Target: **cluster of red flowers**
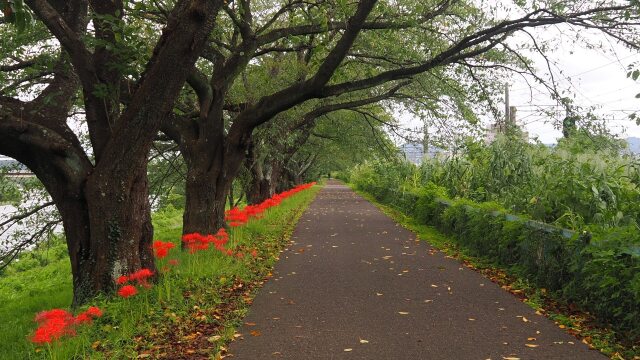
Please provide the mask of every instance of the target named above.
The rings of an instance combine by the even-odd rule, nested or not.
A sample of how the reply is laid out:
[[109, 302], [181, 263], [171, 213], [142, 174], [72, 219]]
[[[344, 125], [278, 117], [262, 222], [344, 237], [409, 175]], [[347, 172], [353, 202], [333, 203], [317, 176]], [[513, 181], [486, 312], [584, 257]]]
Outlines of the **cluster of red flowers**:
[[[229, 236], [225, 229], [221, 228], [215, 235], [204, 235], [197, 233], [185, 234], [182, 238], [186, 248], [188, 248], [192, 254], [196, 252], [206, 250], [210, 248], [210, 244], [213, 244], [214, 249], [228, 256], [234, 256], [238, 258], [243, 258], [244, 254], [241, 252], [234, 253], [233, 250], [225, 247], [229, 240]], [[257, 250], [253, 249], [251, 253], [253, 257], [257, 257]]]
[[168, 254], [169, 250], [175, 247], [175, 244], [171, 242], [161, 242], [163, 241], [156, 240], [153, 244], [153, 248], [155, 252], [155, 256], [160, 259], [165, 258]]
[[31, 339], [32, 343], [39, 344], [49, 343], [64, 336], [74, 336], [76, 333], [76, 326], [83, 324], [90, 324], [94, 318], [101, 317], [103, 313], [98, 307], [91, 307], [84, 312], [74, 317], [70, 312], [62, 309], [54, 309], [41, 312], [36, 315], [35, 320], [39, 325]]
[[279, 205], [281, 201], [291, 196], [316, 184], [315, 182], [303, 184], [284, 192], [277, 194], [257, 205], [247, 205], [241, 211], [239, 208], [235, 207], [225, 212], [225, 219], [231, 227], [236, 227], [244, 225], [252, 218], [260, 218], [265, 211], [270, 208]]
[[[31, 339], [33, 343], [40, 344], [49, 343], [64, 336], [74, 336], [76, 332], [76, 326], [82, 324], [89, 324], [96, 318], [102, 316], [102, 311], [96, 307], [91, 307], [87, 310], [74, 317], [70, 312], [60, 309], [54, 309], [37, 314], [35, 320], [40, 325]], [[272, 197], [257, 205], [248, 205], [241, 210], [236, 207], [227, 211], [225, 218], [232, 227], [242, 226], [252, 219], [259, 219], [267, 209], [279, 205], [282, 200], [296, 193], [315, 185], [315, 182], [301, 185]], [[217, 250], [229, 256], [234, 256], [240, 259], [245, 257], [245, 253], [225, 248], [229, 240], [229, 235], [223, 227], [215, 235], [203, 235], [196, 233], [183, 235], [182, 240], [191, 253], [209, 249], [211, 244]], [[129, 275], [120, 276], [115, 282], [121, 286], [117, 292], [119, 296], [126, 298], [136, 295], [138, 291], [136, 284], [147, 288], [151, 287], [149, 280], [154, 274], [151, 270], [143, 268]], [[162, 259], [168, 256], [170, 250], [176, 246], [171, 242], [154, 241], [153, 248], [156, 257]], [[169, 259], [168, 265], [178, 266], [178, 259]], [[256, 249], [252, 249], [249, 253], [253, 258], [257, 257], [258, 253]]]
[[[251, 219], [259, 219], [266, 210], [280, 204], [282, 200], [310, 187], [316, 184], [314, 183], [300, 185], [292, 189], [276, 195], [256, 205], [248, 205], [241, 209], [235, 207], [225, 212], [225, 219], [231, 227], [238, 227], [244, 225]], [[224, 228], [220, 228], [216, 234], [212, 235], [203, 235], [199, 233], [183, 234], [182, 241], [191, 253], [209, 249], [212, 243], [215, 249], [229, 256], [234, 256], [238, 258], [242, 258], [246, 255], [242, 252], [234, 252], [233, 250], [225, 248], [225, 246], [229, 240], [229, 236]], [[257, 257], [257, 249], [252, 249], [250, 253], [254, 258]]]
[[127, 276], [120, 276], [116, 281], [118, 285], [123, 285], [118, 291], [118, 295], [124, 298], [127, 298], [136, 294], [138, 289], [133, 285], [124, 285], [131, 282], [136, 282], [140, 285], [150, 289], [151, 285], [147, 280], [155, 274], [150, 269], [143, 268]]
[[190, 250], [190, 253], [194, 253], [200, 251], [209, 249], [210, 244], [213, 244], [216, 249], [225, 252], [224, 245], [229, 241], [229, 236], [224, 228], [220, 228], [216, 234], [212, 235], [202, 235], [199, 233], [195, 233], [187, 234], [183, 235], [182, 240], [184, 243], [186, 248]]

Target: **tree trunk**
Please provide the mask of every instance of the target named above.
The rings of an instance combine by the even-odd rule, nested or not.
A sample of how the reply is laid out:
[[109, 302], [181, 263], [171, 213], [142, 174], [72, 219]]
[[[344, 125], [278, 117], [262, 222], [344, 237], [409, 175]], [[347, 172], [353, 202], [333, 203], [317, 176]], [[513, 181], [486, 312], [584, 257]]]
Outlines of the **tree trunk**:
[[183, 218], [183, 233], [185, 234], [197, 232], [203, 234], [215, 234], [224, 224], [224, 220], [225, 200], [230, 184], [222, 184], [222, 186], [218, 186], [217, 176], [209, 174], [202, 176], [192, 177], [191, 174], [199, 172], [195, 169], [187, 172], [186, 189], [186, 203]]
[[227, 148], [220, 142], [213, 150], [210, 146], [208, 151], [193, 151], [183, 150], [183, 154], [187, 167], [186, 190], [186, 202], [183, 220], [183, 234], [198, 232], [202, 234], [213, 234], [225, 225], [224, 216], [226, 197], [232, 184], [238, 173], [243, 162], [246, 158], [246, 152], [248, 148], [247, 141], [241, 147]]
[[272, 196], [271, 187], [271, 182], [267, 178], [257, 179], [253, 178], [251, 182], [250, 187], [247, 191], [247, 202], [250, 204], [258, 204], [271, 197]]
[[218, 231], [224, 224], [224, 219], [225, 201], [231, 185], [233, 178], [226, 178], [219, 169], [212, 169], [207, 171], [204, 163], [200, 162], [188, 167], [186, 182], [186, 200], [185, 209], [183, 217], [183, 234], [198, 232], [204, 234], [212, 234]]
[[[101, 292], [109, 292], [113, 290], [117, 278], [143, 268], [156, 272], [152, 247], [153, 231], [151, 222], [146, 163], [142, 161], [132, 169], [133, 175], [130, 182], [120, 178], [95, 175], [90, 176], [86, 186], [86, 224], [74, 219], [68, 221], [71, 230], [88, 225], [89, 237], [75, 240], [76, 247], [72, 256], [72, 268], [74, 272], [74, 304], [81, 304], [87, 299]], [[71, 253], [72, 243], [69, 243]]]
[[[247, 190], [247, 202], [250, 204], [257, 204], [271, 197], [273, 194], [271, 187], [271, 174], [267, 174], [266, 177], [262, 169], [261, 164], [255, 164], [251, 169], [251, 180], [249, 186]], [[273, 173], [270, 169], [269, 173]]]
[[273, 169], [272, 174], [270, 181], [270, 191], [272, 195], [276, 193], [282, 192], [289, 189], [289, 187], [283, 176], [284, 170], [284, 165], [281, 163], [274, 163], [272, 166]]

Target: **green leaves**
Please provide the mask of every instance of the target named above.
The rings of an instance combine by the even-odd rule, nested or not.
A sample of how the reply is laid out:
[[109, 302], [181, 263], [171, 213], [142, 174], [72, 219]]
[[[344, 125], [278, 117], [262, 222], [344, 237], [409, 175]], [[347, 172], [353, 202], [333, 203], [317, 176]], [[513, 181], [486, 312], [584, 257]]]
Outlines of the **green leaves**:
[[24, 4], [23, 0], [0, 0], [0, 7], [4, 14], [5, 18], [7, 22], [13, 24], [21, 32], [25, 30], [32, 21], [33, 19], [32, 15], [30, 11]]

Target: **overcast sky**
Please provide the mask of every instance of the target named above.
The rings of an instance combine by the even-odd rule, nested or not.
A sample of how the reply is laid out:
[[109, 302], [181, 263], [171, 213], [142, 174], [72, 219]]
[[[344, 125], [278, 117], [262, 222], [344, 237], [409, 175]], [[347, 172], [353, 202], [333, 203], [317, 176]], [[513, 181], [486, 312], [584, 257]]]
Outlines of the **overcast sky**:
[[[539, 41], [549, 41], [553, 49], [546, 54], [551, 66], [558, 89], [567, 91], [563, 96], [571, 98], [575, 104], [584, 108], [595, 108], [594, 112], [599, 119], [606, 120], [607, 127], [614, 133], [624, 137], [634, 136], [640, 138], [640, 127], [627, 117], [632, 113], [640, 111], [640, 100], [634, 97], [640, 92], [640, 83], [627, 78], [628, 66], [633, 63], [640, 63], [640, 52], [633, 51], [595, 30], [574, 29], [566, 25], [543, 27], [528, 30]], [[536, 137], [544, 143], [555, 143], [562, 135], [561, 130], [556, 128], [565, 116], [564, 110], [548, 95], [548, 91], [542, 86], [530, 79], [529, 84], [519, 75], [514, 74], [504, 81], [510, 85], [510, 105], [517, 107], [517, 119], [526, 129], [532, 138]], [[524, 54], [534, 61], [539, 75], [546, 80], [550, 79], [546, 61], [539, 54], [531, 52]], [[407, 128], [418, 128], [422, 122], [406, 112], [396, 114]], [[530, 42], [528, 36], [517, 35], [508, 42], [513, 45], [525, 41]], [[487, 116], [483, 121], [486, 127], [496, 120]], [[544, 112], [556, 112], [551, 116]], [[504, 14], [505, 9], [498, 10]]]
[[[537, 31], [540, 36], [553, 37], [560, 39], [557, 50], [549, 53], [548, 58], [553, 61], [559, 88], [567, 89], [575, 104], [585, 107], [595, 107], [598, 118], [604, 119], [611, 131], [624, 137], [631, 136], [640, 137], [640, 127], [628, 118], [629, 114], [640, 110], [640, 100], [634, 96], [640, 92], [640, 84], [626, 77], [628, 66], [635, 62], [640, 62], [640, 54], [616, 43], [611, 43], [607, 37], [595, 32], [581, 32], [591, 43], [603, 46], [597, 49], [586, 49], [582, 43], [571, 41], [573, 34], [563, 35], [560, 29], [556, 27]], [[548, 96], [543, 87], [535, 84], [532, 89], [520, 77], [513, 77], [511, 88], [511, 105], [518, 108], [518, 119], [533, 136], [537, 136], [545, 143], [551, 143], [561, 136], [561, 132], [552, 125], [548, 115], [543, 114], [543, 110], [553, 110], [555, 102]], [[535, 56], [539, 72], [548, 78], [546, 65], [541, 56]], [[561, 120], [564, 116], [564, 111], [557, 111], [556, 120]], [[563, 74], [559, 75], [560, 70]]]

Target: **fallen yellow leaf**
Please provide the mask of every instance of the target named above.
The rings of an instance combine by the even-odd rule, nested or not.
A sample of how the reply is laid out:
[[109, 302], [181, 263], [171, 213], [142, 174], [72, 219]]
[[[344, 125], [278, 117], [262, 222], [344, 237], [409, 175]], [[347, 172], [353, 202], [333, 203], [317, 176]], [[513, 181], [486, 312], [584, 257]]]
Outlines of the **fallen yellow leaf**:
[[410, 313], [408, 312], [398, 312], [399, 314], [403, 315], [407, 315]]
[[358, 341], [362, 344], [366, 344], [370, 342], [367, 340], [361, 339]]
[[183, 336], [183, 339], [186, 340], [191, 340], [195, 339], [198, 335], [197, 333], [193, 333], [188, 335]]
[[525, 346], [531, 348], [535, 348], [539, 346], [540, 345], [534, 344], [525, 344]]
[[354, 349], [350, 348], [346, 348], [345, 350], [344, 348], [344, 352], [350, 352]]
[[252, 330], [251, 332], [250, 330], [250, 334], [253, 336], [261, 336], [261, 332], [257, 330]]
[[206, 339], [210, 342], [213, 343], [214, 343], [222, 338], [221, 337], [220, 335], [215, 335], [213, 336], [212, 336]]

